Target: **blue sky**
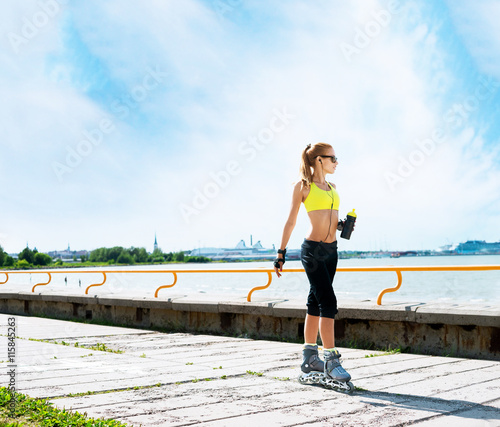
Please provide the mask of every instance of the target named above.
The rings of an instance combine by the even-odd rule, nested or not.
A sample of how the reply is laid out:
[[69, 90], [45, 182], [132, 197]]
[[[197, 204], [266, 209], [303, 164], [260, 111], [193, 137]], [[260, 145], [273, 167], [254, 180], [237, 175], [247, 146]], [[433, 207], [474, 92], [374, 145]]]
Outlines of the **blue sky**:
[[[3, 202], [0, 224], [0, 243], [7, 252], [19, 252], [27, 245], [46, 251], [67, 247], [90, 250], [102, 246], [143, 246], [151, 251], [155, 232], [163, 251], [187, 250], [200, 246], [232, 247], [241, 239], [259, 241], [266, 247], [279, 245], [303, 148], [310, 142], [331, 142], [341, 162], [330, 180], [336, 184], [341, 198], [340, 217], [355, 207], [359, 217], [355, 235], [340, 245], [340, 250], [425, 249], [472, 239], [500, 241], [500, 123], [498, 119], [500, 100], [500, 1], [301, 1], [201, 0], [133, 2], [120, 0], [75, 2], [66, 0], [4, 1], [0, 23], [0, 93], [3, 100], [0, 121], [0, 196]], [[299, 247], [309, 226], [303, 207], [288, 247]]]

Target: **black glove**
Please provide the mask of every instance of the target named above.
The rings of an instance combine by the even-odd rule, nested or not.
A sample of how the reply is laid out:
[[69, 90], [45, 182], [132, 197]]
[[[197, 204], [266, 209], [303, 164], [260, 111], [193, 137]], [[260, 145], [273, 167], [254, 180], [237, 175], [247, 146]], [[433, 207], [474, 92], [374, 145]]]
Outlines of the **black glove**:
[[338, 222], [337, 229], [338, 231], [342, 231], [344, 226], [345, 220], [339, 220]]
[[285, 259], [283, 258], [276, 258], [273, 263], [274, 267], [279, 269], [281, 268], [280, 263], [280, 262], [284, 263], [281, 265], [284, 265], [285, 261]]
[[282, 254], [283, 256], [283, 258], [276, 258], [273, 263], [274, 267], [280, 269], [281, 267], [279, 263], [280, 263], [281, 261], [283, 266], [285, 262], [286, 249], [283, 250], [279, 249], [278, 252], [278, 254]]

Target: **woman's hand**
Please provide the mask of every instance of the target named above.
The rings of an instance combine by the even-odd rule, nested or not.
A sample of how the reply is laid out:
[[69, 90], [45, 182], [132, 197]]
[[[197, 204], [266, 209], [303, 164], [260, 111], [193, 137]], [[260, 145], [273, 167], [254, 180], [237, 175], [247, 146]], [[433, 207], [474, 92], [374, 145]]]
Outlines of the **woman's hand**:
[[274, 263], [274, 268], [278, 278], [281, 277], [280, 271], [281, 273], [283, 270], [284, 259], [282, 258], [277, 258]]

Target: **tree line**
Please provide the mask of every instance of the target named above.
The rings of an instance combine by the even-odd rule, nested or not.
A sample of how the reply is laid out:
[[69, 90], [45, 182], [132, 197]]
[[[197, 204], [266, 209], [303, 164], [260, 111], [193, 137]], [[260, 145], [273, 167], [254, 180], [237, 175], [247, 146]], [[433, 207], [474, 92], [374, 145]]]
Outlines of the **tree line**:
[[[138, 263], [190, 262], [202, 263], [211, 262], [211, 259], [203, 256], [188, 256], [183, 251], [175, 252], [163, 253], [160, 249], [156, 249], [152, 254], [148, 254], [145, 248], [124, 248], [120, 246], [109, 248], [101, 247], [90, 252], [89, 256], [82, 255], [80, 259], [80, 263], [101, 263], [131, 265]], [[32, 250], [27, 247], [19, 253], [17, 261], [11, 256], [6, 253], [0, 245], [0, 267], [8, 267], [21, 268], [49, 266], [55, 263], [55, 265], [63, 265], [62, 259], [54, 260], [47, 254], [38, 252], [36, 248]], [[72, 260], [77, 261], [76, 256]]]
[[211, 262], [211, 259], [203, 256], [187, 256], [183, 251], [164, 253], [160, 249], [156, 249], [152, 254], [148, 254], [145, 248], [125, 248], [118, 246], [110, 248], [99, 248], [92, 251], [89, 256], [89, 261], [94, 262], [102, 262], [124, 264], [147, 263], [180, 262], [195, 262], [202, 263]]
[[0, 245], [0, 267], [11, 267], [24, 268], [32, 266], [45, 266], [49, 265], [53, 262], [51, 257], [47, 254], [38, 252], [36, 248], [33, 250], [29, 249], [28, 247], [22, 250], [18, 255], [17, 261], [11, 256], [6, 253]]

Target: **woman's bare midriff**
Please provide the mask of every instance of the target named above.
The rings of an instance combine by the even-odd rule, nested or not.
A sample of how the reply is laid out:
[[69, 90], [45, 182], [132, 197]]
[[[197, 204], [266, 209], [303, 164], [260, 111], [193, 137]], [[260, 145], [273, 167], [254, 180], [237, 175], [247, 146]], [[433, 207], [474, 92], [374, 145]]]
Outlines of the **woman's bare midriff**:
[[307, 212], [311, 223], [311, 227], [306, 237], [307, 240], [318, 241], [322, 241], [326, 243], [330, 243], [336, 240], [336, 231], [338, 223], [338, 210], [324, 209], [315, 211]]

